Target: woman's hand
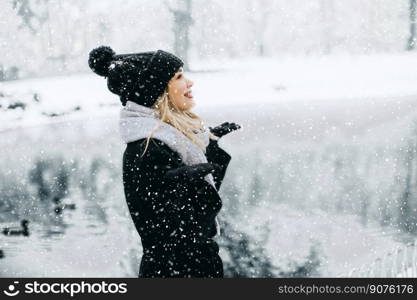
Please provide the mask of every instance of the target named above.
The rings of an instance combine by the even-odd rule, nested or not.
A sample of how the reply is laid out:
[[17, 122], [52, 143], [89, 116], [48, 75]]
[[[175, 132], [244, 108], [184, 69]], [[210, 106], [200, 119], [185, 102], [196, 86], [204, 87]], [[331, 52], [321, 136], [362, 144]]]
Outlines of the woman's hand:
[[193, 182], [204, 179], [206, 175], [213, 172], [217, 169], [222, 168], [218, 164], [212, 163], [201, 163], [193, 165], [181, 167], [167, 171], [165, 177], [169, 180], [176, 181], [180, 180], [181, 181]]
[[211, 127], [209, 127], [210, 132], [219, 138], [233, 131], [237, 130], [241, 128], [241, 126], [235, 123], [234, 123], [225, 122], [220, 125], [213, 128]]

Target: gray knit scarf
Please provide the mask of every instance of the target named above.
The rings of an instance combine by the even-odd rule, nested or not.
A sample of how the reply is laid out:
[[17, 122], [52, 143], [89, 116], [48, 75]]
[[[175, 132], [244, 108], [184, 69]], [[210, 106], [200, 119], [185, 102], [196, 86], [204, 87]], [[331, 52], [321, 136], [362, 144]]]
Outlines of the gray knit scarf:
[[[127, 101], [125, 106], [120, 110], [119, 131], [122, 139], [126, 144], [149, 136], [153, 132], [152, 137], [160, 140], [169, 146], [171, 149], [179, 154], [183, 162], [187, 165], [192, 165], [200, 163], [207, 163], [207, 159], [202, 149], [176, 128], [167, 123], [160, 120], [158, 111], [154, 109], [137, 104], [131, 101]], [[209, 143], [209, 132], [204, 126], [203, 131], [196, 133], [197, 137], [207, 146]], [[205, 180], [216, 189], [212, 174], [205, 175]], [[216, 217], [216, 226], [217, 232], [219, 235], [219, 227]], [[157, 126], [159, 128], [154, 130]]]

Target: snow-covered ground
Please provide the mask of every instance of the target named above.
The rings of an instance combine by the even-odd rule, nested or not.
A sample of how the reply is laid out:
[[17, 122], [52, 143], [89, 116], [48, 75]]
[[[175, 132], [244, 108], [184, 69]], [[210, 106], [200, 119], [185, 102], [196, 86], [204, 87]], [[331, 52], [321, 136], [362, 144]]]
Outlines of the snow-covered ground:
[[[266, 109], [268, 105], [275, 104], [298, 109], [300, 105], [311, 112], [315, 110], [330, 107], [343, 111], [343, 106], [351, 107], [355, 104], [360, 106], [378, 101], [391, 102], [391, 109], [395, 112], [400, 105], [399, 101], [414, 99], [417, 94], [417, 54], [413, 53], [403, 54], [383, 54], [368, 56], [326, 56], [267, 58], [263, 59], [196, 62], [191, 65], [194, 71], [187, 74], [194, 82], [194, 91], [197, 111], [210, 108], [219, 109], [224, 106], [262, 105], [259, 109]], [[61, 115], [61, 119], [93, 117], [98, 115], [116, 113], [120, 105], [118, 98], [107, 90], [105, 79], [94, 74], [77, 74], [70, 76], [22, 80], [0, 83], [1, 114], [0, 130], [22, 126], [32, 126], [60, 118], [47, 116], [52, 114]], [[5, 103], [9, 101], [26, 103], [26, 109], [6, 109]], [[298, 111], [292, 110], [293, 116], [298, 116]], [[35, 92], [39, 101], [32, 100]]]

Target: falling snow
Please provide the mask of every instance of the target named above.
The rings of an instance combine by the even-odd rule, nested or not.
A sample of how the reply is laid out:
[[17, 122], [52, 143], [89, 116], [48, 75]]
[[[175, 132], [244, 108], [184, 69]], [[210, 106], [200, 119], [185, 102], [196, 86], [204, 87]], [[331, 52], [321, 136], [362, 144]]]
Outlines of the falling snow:
[[[239, 123], [243, 128], [220, 139], [219, 144], [232, 158], [219, 192], [223, 204], [218, 217], [220, 232], [215, 236], [226, 277], [248, 277], [417, 276], [415, 266], [417, 223], [417, 67], [416, 36], [410, 36], [409, 1], [328, 1], [324, 0], [304, 1], [238, 1], [193, 1], [192, 22], [173, 17], [187, 1], [125, 1], [123, 7], [112, 1], [78, 1], [13, 1], [3, 1], [0, 5], [0, 142], [0, 277], [137, 277], [143, 249], [124, 195], [122, 175], [122, 158], [125, 147], [118, 133], [119, 99], [107, 90], [106, 81], [88, 70], [88, 51], [99, 45], [110, 45], [120, 53], [139, 52], [155, 49], [183, 52], [188, 64], [186, 74], [194, 83], [195, 112], [202, 117], [207, 126], [215, 126], [226, 121]], [[176, 43], [174, 35], [189, 28], [189, 43]], [[183, 222], [168, 236], [182, 238], [188, 234]], [[153, 229], [168, 230], [170, 225], [166, 219], [158, 223], [145, 223]], [[202, 263], [197, 250], [184, 253]], [[168, 210], [155, 205], [155, 211], [163, 216]], [[200, 205], [203, 212], [211, 207]], [[132, 173], [141, 171], [132, 167]]]

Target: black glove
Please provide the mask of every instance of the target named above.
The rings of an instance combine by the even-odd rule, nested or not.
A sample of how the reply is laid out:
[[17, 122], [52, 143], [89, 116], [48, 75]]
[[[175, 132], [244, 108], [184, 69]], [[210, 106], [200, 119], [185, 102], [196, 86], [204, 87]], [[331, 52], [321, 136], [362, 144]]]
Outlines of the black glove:
[[225, 122], [220, 125], [213, 128], [211, 127], [209, 127], [210, 132], [219, 138], [231, 132], [240, 128], [241, 128], [241, 126], [235, 123], [234, 123]]
[[182, 181], [193, 182], [201, 180], [208, 174], [213, 172], [217, 169], [219, 169], [222, 167], [220, 165], [213, 163], [200, 163], [189, 166], [186, 166], [173, 169], [166, 172], [165, 177], [169, 180], [175, 181], [178, 180]]

